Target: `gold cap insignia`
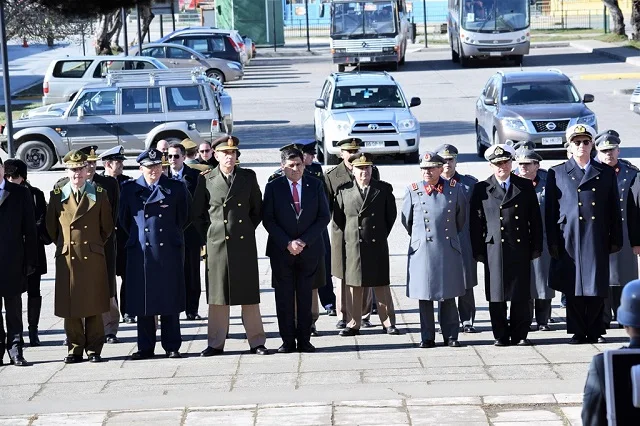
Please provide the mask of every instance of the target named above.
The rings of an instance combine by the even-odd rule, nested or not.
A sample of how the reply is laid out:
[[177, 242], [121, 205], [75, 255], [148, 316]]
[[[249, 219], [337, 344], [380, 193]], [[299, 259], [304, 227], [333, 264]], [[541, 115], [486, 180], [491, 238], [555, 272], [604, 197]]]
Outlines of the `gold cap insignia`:
[[443, 154], [449, 156], [447, 155], [451, 155], [450, 151], [448, 149], [448, 148], [444, 150], [443, 153]]
[[504, 154], [504, 150], [500, 147], [496, 148], [494, 152], [496, 155], [500, 155]]
[[575, 128], [574, 133], [585, 133], [587, 132], [585, 127], [581, 125], [580, 125]]
[[234, 142], [232, 138], [229, 138], [227, 142], [227, 146], [229, 147], [233, 147], [234, 146]]
[[78, 152], [74, 152], [70, 157], [69, 159], [73, 162], [81, 162], [82, 160], [82, 155]]
[[155, 150], [150, 150], [148, 154], [148, 156], [151, 160], [155, 160], [156, 159], [156, 155], [157, 155]]
[[91, 149], [90, 154], [90, 156], [93, 156], [91, 157], [95, 156], [95, 150], [93, 149]]
[[425, 161], [429, 161], [431, 160], [431, 156], [428, 152], [427, 154], [425, 154], [424, 159]]
[[366, 162], [367, 160], [366, 156], [362, 155], [361, 156], [359, 159], [360, 162]]

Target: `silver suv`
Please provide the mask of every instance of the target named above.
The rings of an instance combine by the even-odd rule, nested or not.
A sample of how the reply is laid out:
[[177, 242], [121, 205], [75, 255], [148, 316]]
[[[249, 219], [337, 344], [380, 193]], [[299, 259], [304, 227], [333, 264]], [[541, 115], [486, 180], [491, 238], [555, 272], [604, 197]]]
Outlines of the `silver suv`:
[[[14, 138], [17, 147], [16, 156], [27, 164], [30, 170], [37, 171], [48, 170], [69, 151], [91, 144], [98, 146], [98, 153], [122, 144], [126, 153], [134, 155], [153, 146], [161, 139], [176, 143], [188, 137], [197, 143], [213, 140], [222, 134], [231, 131], [223, 115], [220, 94], [215, 90], [216, 86], [201, 70], [187, 71], [169, 70], [117, 72], [108, 74], [103, 83], [85, 85], [61, 116], [47, 115], [18, 120], [14, 124]], [[6, 152], [7, 144], [5, 137], [0, 146]]]
[[407, 163], [415, 163], [419, 162], [420, 124], [409, 108], [422, 104], [420, 98], [415, 97], [407, 100], [400, 86], [391, 75], [385, 72], [349, 72], [347, 73], [333, 73], [326, 79], [319, 98], [315, 102], [314, 124], [315, 137], [318, 142], [318, 157], [322, 162], [326, 155], [328, 164], [337, 164], [336, 156], [340, 151], [337, 142], [352, 137], [363, 139], [364, 144], [362, 151], [378, 155], [401, 155]]
[[584, 104], [594, 102], [594, 96], [589, 94], [581, 96], [569, 78], [559, 70], [497, 73], [489, 79], [476, 103], [476, 118], [475, 122], [477, 153], [482, 156], [487, 147], [510, 140], [514, 142], [523, 141], [534, 141], [536, 151], [550, 151], [563, 150], [566, 129], [573, 124], [587, 124], [597, 130], [596, 115]]

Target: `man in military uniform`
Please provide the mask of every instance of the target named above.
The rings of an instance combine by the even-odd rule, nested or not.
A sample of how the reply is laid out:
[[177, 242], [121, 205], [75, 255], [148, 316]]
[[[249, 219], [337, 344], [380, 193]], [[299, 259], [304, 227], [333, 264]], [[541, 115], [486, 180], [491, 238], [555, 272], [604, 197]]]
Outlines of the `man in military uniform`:
[[[453, 176], [448, 180], [441, 177], [446, 160], [434, 153], [426, 152], [420, 164], [423, 180], [406, 187], [402, 208], [401, 220], [411, 239], [408, 252], [407, 296], [419, 300], [421, 335], [420, 348], [435, 348], [434, 300], [438, 302], [439, 320], [446, 346], [459, 347], [459, 318], [455, 298], [463, 296], [466, 290], [463, 251], [461, 241], [465, 226], [467, 211], [467, 196], [464, 188]], [[442, 150], [451, 152], [447, 147]]]
[[106, 191], [102, 186], [91, 184], [88, 179], [87, 155], [79, 151], [70, 151], [63, 159], [69, 180], [63, 187], [57, 187], [51, 192], [47, 215], [47, 229], [49, 235], [56, 245], [55, 315], [64, 318], [64, 327], [67, 338], [68, 354], [63, 361], [66, 363], [82, 362], [85, 350], [91, 362], [100, 362], [105, 337], [102, 313], [109, 312], [110, 287], [106, 254], [106, 245], [114, 228], [113, 216]]
[[[200, 320], [202, 319], [198, 313], [199, 302], [202, 291], [200, 272], [200, 256], [201, 250], [205, 243], [204, 239], [206, 235], [201, 235], [193, 225], [189, 225], [184, 232], [185, 242], [185, 258], [184, 271], [186, 290], [186, 320]], [[204, 191], [204, 180], [199, 171], [184, 164], [186, 151], [182, 144], [175, 143], [169, 147], [168, 157], [170, 165], [168, 177], [175, 180], [183, 182], [186, 186], [192, 198], [195, 197], [196, 191]]]
[[384, 330], [387, 334], [396, 335], [401, 334], [396, 327], [395, 314], [390, 288], [389, 251], [387, 238], [391, 231], [397, 215], [396, 206], [392, 186], [388, 183], [372, 179], [372, 155], [364, 153], [354, 154], [350, 159], [353, 169], [354, 180], [340, 187], [336, 195], [333, 215], [335, 224], [344, 236], [344, 281], [348, 288], [347, 302], [348, 324], [340, 333], [341, 336], [354, 336], [359, 334], [362, 320], [362, 305], [364, 289], [371, 288], [376, 294], [378, 314]]
[[[118, 294], [119, 300], [113, 297], [110, 313], [104, 315], [103, 319], [105, 323], [105, 335], [107, 343], [116, 343], [119, 341], [116, 335], [118, 328], [114, 325], [113, 332], [109, 333], [110, 320], [114, 321], [118, 319], [117, 311], [113, 313], [114, 301], [119, 305], [120, 312], [125, 323], [130, 324], [135, 323], [135, 317], [129, 315], [126, 310], [126, 298], [125, 294], [126, 282], [125, 272], [126, 268], [126, 254], [125, 243], [128, 237], [116, 219], [116, 225], [114, 234], [116, 242], [116, 275], [121, 278], [120, 290]], [[123, 163], [126, 158], [124, 154], [124, 148], [121, 146], [117, 146], [102, 153], [99, 157], [102, 161], [105, 169], [103, 175], [111, 177], [115, 179], [120, 187], [124, 182], [133, 179], [123, 173]]]
[[189, 223], [191, 198], [183, 182], [170, 179], [162, 173], [162, 153], [155, 149], [149, 149], [136, 157], [143, 175], [136, 179], [123, 183], [119, 216], [120, 224], [129, 237], [125, 245], [127, 254], [126, 269], [126, 289], [127, 311], [132, 315], [137, 315], [137, 335], [138, 351], [132, 354], [131, 359], [138, 360], [153, 357], [156, 343], [155, 315], [160, 315], [162, 346], [168, 358], [180, 358], [181, 337], [179, 315], [185, 308], [184, 259], [184, 230]]
[[605, 328], [609, 328], [620, 303], [620, 298], [623, 286], [627, 283], [638, 278], [638, 263], [637, 258], [630, 243], [628, 228], [629, 211], [631, 211], [631, 217], [635, 217], [633, 211], [638, 209], [635, 199], [640, 191], [640, 179], [638, 175], [639, 169], [633, 165], [619, 158], [620, 153], [619, 146], [621, 141], [616, 132], [611, 130], [602, 134], [596, 138], [595, 144], [597, 152], [597, 161], [611, 167], [615, 170], [619, 194], [620, 212], [623, 223], [622, 229], [623, 235], [623, 243], [622, 248], [619, 252], [611, 254], [609, 264], [610, 269], [609, 292], [604, 304], [604, 318]]
[[207, 297], [209, 306], [208, 321], [208, 345], [200, 354], [205, 357], [222, 354], [229, 328], [230, 306], [241, 305], [242, 319], [251, 353], [262, 355], [267, 354], [266, 339], [259, 306], [260, 298], [258, 260], [255, 231], [261, 220], [262, 196], [255, 172], [249, 169], [239, 168], [235, 165], [239, 141], [237, 137], [227, 136], [214, 142], [213, 147], [215, 157], [219, 164], [217, 168], [205, 174], [204, 185], [205, 190], [196, 194], [194, 202], [194, 225], [206, 239], [207, 251]]
[[[23, 356], [23, 346], [22, 293], [28, 289], [28, 277], [36, 273], [36, 269], [38, 265], [37, 246], [37, 231], [32, 198], [28, 189], [5, 179], [5, 168], [0, 157], [0, 268], [2, 275], [0, 282], [0, 366], [2, 366], [5, 350], [7, 350], [11, 364], [18, 366], [25, 366], [29, 365]], [[2, 311], [4, 305], [7, 328], [5, 333]]]
[[184, 164], [201, 172], [209, 170], [213, 167], [201, 163], [197, 157], [198, 153], [198, 145], [189, 138], [185, 138], [180, 144], [185, 148], [186, 159], [184, 160]]
[[[344, 262], [343, 235], [333, 220], [331, 226], [331, 274], [335, 278], [336, 296], [336, 307], [339, 319], [335, 328], [342, 329], [346, 327], [348, 314], [346, 301], [347, 293], [344, 280]], [[343, 161], [335, 167], [327, 171], [325, 175], [325, 182], [327, 189], [330, 209], [333, 209], [334, 201], [339, 187], [353, 181], [352, 166], [350, 162], [351, 156], [357, 153], [363, 144], [362, 140], [357, 138], [350, 138], [337, 142], [341, 149], [340, 154]], [[372, 310], [372, 300], [371, 289], [364, 289], [362, 313], [363, 311], [362, 327], [372, 327], [369, 320]], [[380, 176], [378, 169], [373, 164], [372, 169], [372, 179], [379, 180]]]
[[[47, 261], [45, 249], [45, 245], [49, 245], [52, 241], [48, 235], [46, 228], [46, 216], [47, 206], [44, 194], [40, 189], [31, 185], [27, 180], [28, 167], [22, 160], [16, 159], [8, 159], [4, 165], [4, 178], [9, 182], [25, 187], [29, 190], [34, 209], [37, 233], [37, 267], [34, 273], [27, 276], [27, 291], [28, 295], [27, 302], [27, 312], [28, 324], [29, 344], [33, 347], [41, 345], [38, 334], [38, 329], [42, 303], [41, 288], [41, 277], [47, 273]], [[7, 220], [7, 224], [12, 224], [11, 220]], [[11, 244], [5, 241], [6, 244]]]
[[444, 144], [435, 149], [435, 153], [441, 157], [444, 161], [443, 170], [441, 177], [445, 179], [447, 183], [452, 182], [462, 188], [467, 200], [466, 204], [467, 208], [465, 223], [459, 236], [463, 260], [463, 268], [465, 287], [465, 294], [458, 298], [458, 309], [460, 322], [462, 323], [462, 330], [466, 333], [475, 333], [476, 330], [474, 326], [476, 311], [474, 292], [474, 287], [478, 284], [477, 269], [477, 263], [473, 257], [471, 246], [469, 227], [469, 219], [470, 200], [473, 189], [478, 180], [474, 176], [461, 174], [456, 170], [457, 162], [458, 150], [455, 146], [448, 144]]
[[[527, 337], [531, 324], [529, 305], [531, 297], [531, 260], [541, 257], [543, 236], [542, 220], [535, 191], [531, 181], [512, 174], [512, 159], [515, 153], [511, 146], [497, 143], [485, 151], [485, 159], [490, 163], [493, 174], [487, 179], [476, 184], [472, 193], [470, 215], [470, 229], [473, 254], [477, 261], [484, 263], [485, 277], [485, 291], [488, 302], [495, 346], [506, 346], [510, 345], [527, 346], [531, 344]], [[510, 302], [510, 318], [507, 317], [507, 302]]]
[[[99, 186], [103, 188], [108, 198], [112, 214], [112, 220], [115, 225], [117, 219], [120, 191], [120, 186], [116, 179], [109, 176], [101, 175], [96, 173], [97, 162], [99, 158], [96, 154], [97, 146], [87, 146], [78, 150], [86, 155], [86, 161], [87, 181], [95, 186]], [[118, 340], [113, 338], [117, 332], [119, 318], [114, 318], [113, 315], [117, 315], [118, 309], [117, 303], [115, 298], [117, 290], [116, 277], [116, 235], [113, 231], [104, 246], [106, 264], [107, 262], [107, 279], [109, 284], [110, 302], [110, 307], [108, 315], [109, 320], [105, 323], [105, 336], [107, 336], [108, 343], [117, 343]], [[69, 182], [68, 176], [57, 181], [54, 187], [61, 188]]]
[[548, 173], [546, 191], [545, 218], [548, 248], [551, 256], [549, 286], [567, 295], [567, 332], [573, 334], [569, 344], [605, 342], [603, 317], [604, 299], [608, 296], [610, 277], [609, 260], [610, 254], [618, 252], [623, 244], [622, 221], [616, 176], [613, 168], [591, 160], [594, 130], [586, 125], [579, 124], [569, 127], [566, 132], [566, 138], [572, 145], [572, 158], [565, 162], [550, 169]]
[[[604, 353], [599, 353], [592, 358], [585, 384], [581, 418], [583, 426], [605, 426], [609, 424], [607, 418], [607, 405], [604, 362]], [[640, 280], [634, 280], [623, 286], [620, 303], [617, 312], [618, 323], [623, 326], [630, 338], [629, 345], [622, 349], [640, 349]], [[624, 419], [633, 422], [632, 418]]]
[[[532, 260], [531, 277], [531, 291], [532, 299], [530, 305], [531, 314], [536, 320], [536, 327], [532, 330], [550, 331], [549, 323], [551, 322], [552, 300], [555, 296], [555, 291], [548, 286], [550, 257], [546, 244], [546, 237], [543, 232], [543, 247], [542, 254], [539, 258]], [[540, 168], [541, 156], [533, 150], [534, 145], [530, 142], [515, 145], [516, 151], [516, 161], [518, 165], [518, 176], [531, 180], [536, 193], [544, 227], [545, 191], [547, 179], [547, 171]]]

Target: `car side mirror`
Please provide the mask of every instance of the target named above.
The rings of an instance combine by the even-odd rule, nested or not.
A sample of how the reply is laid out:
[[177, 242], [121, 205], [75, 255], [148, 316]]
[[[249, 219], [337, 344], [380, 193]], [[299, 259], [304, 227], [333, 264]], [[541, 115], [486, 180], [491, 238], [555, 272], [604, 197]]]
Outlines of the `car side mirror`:
[[77, 110], [78, 117], [78, 121], [80, 121], [84, 119], [85, 113], [84, 107], [80, 106], [79, 106]]
[[485, 98], [484, 100], [484, 104], [488, 106], [495, 106], [496, 104], [496, 102], [494, 98]]
[[412, 99], [411, 97], [409, 108], [421, 105], [421, 99], [418, 97], [413, 97]]
[[324, 109], [326, 108], [326, 104], [324, 100], [322, 99], [317, 99], [315, 102], [315, 107], [317, 108]]
[[585, 94], [583, 98], [583, 102], [586, 103], [594, 102], [595, 96], [591, 94]]

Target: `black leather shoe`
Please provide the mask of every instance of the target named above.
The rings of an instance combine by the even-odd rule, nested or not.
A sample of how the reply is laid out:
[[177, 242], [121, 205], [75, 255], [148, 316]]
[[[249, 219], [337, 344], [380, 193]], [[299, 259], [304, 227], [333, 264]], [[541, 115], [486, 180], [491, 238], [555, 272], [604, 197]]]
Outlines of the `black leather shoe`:
[[69, 355], [65, 357], [63, 361], [66, 365], [67, 364], [79, 363], [83, 361], [83, 359], [82, 355]]
[[167, 351], [166, 353], [166, 357], [169, 358], [175, 359], [176, 358], [182, 358], [182, 356], [179, 351]]
[[571, 338], [568, 343], [571, 344], [581, 344], [586, 343], [586, 338], [583, 337], [576, 334], [574, 334]]
[[269, 353], [268, 349], [263, 345], [260, 345], [250, 349], [250, 353], [260, 355], [268, 355]]
[[339, 320], [336, 324], [336, 328], [339, 329], [345, 329], [347, 324], [345, 320]]
[[389, 328], [383, 328], [384, 331], [389, 335], [399, 335], [401, 334], [399, 330], [394, 326], [390, 326]]
[[30, 365], [24, 358], [21, 354], [20, 354], [10, 358], [10, 363], [11, 365], [20, 366], [26, 366]]
[[369, 328], [376, 327], [368, 320], [362, 320], [361, 327], [364, 328]]
[[557, 321], [553, 318], [549, 318], [548, 321], [550, 323], [554, 323]]
[[154, 353], [151, 351], [137, 351], [131, 355], [131, 360], [138, 360], [149, 359], [154, 357]]
[[494, 343], [494, 346], [502, 347], [504, 346], [508, 346], [509, 344], [509, 342], [507, 340], [503, 339], [496, 339]]
[[39, 338], [37, 329], [35, 330], [29, 330], [29, 345], [32, 347], [36, 347], [41, 346], [41, 342]]
[[434, 348], [436, 345], [434, 340], [427, 340], [425, 341], [421, 341], [419, 345], [420, 348]]
[[327, 310], [327, 315], [330, 316], [337, 316], [337, 312], [336, 309], [332, 308]]
[[186, 319], [190, 321], [201, 320], [202, 320], [202, 317], [196, 313], [197, 314], [186, 314]]
[[538, 328], [539, 331], [551, 331], [551, 330], [550, 326], [546, 325], [540, 325]]
[[278, 353], [290, 353], [294, 352], [296, 348], [295, 347], [294, 345], [282, 344], [278, 349]]
[[319, 336], [319, 332], [318, 334], [317, 330], [315, 326], [311, 328], [311, 333], [309, 334], [313, 337], [317, 337]]
[[589, 338], [588, 341], [590, 343], [597, 343], [602, 344], [607, 342], [607, 340], [602, 336], [600, 336], [596, 338]]
[[449, 347], [461, 347], [461, 346], [460, 342], [456, 339], [448, 339], [445, 341], [445, 345]]
[[343, 337], [348, 337], [353, 336], [360, 335], [360, 330], [358, 329], [347, 327], [340, 331], [339, 335]]
[[464, 325], [463, 328], [463, 332], [466, 333], [477, 333], [477, 331], [474, 326], [470, 325]]
[[89, 363], [90, 362], [95, 363], [99, 363], [103, 361], [103, 360], [100, 355], [96, 354], [92, 354], [88, 356]]
[[515, 344], [518, 346], [531, 346], [532, 344], [530, 340], [528, 339], [522, 339]]
[[201, 357], [208, 357], [218, 355], [220, 355], [224, 353], [224, 349], [219, 349], [213, 348], [208, 346], [205, 350], [203, 350], [200, 354]]
[[129, 316], [130, 315], [125, 315], [123, 319], [124, 323], [129, 324], [135, 324], [136, 322], [135, 317]]
[[109, 344], [115, 344], [120, 343], [120, 342], [116, 335], [112, 334], [109, 334], [105, 336], [105, 342]]
[[316, 351], [316, 348], [309, 342], [304, 342], [302, 343], [298, 343], [297, 348], [298, 352], [307, 353], [312, 353]]

